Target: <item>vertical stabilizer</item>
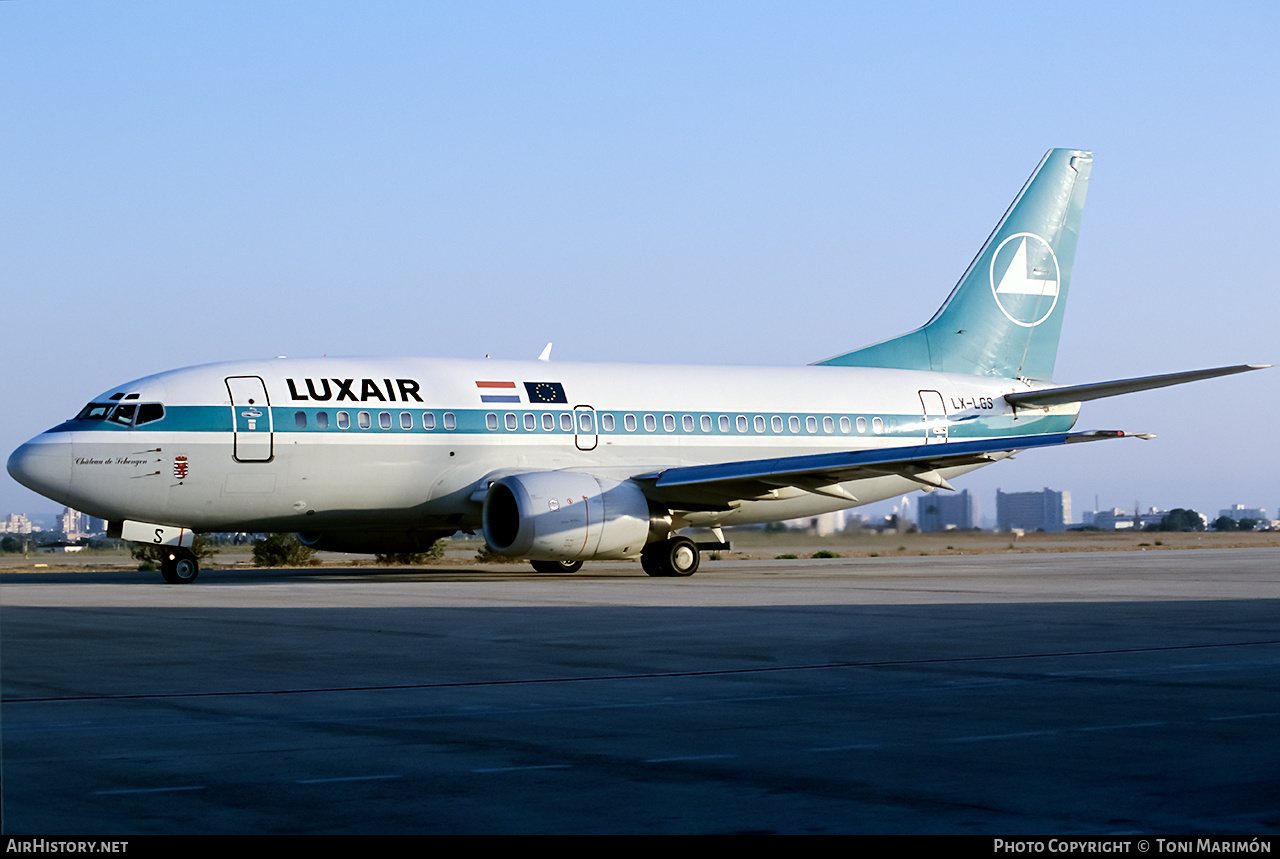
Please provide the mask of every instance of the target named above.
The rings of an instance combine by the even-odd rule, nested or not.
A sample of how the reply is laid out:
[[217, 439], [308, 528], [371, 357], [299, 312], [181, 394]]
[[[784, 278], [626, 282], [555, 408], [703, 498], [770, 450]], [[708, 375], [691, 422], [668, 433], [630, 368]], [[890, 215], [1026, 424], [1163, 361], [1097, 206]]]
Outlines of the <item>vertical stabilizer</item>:
[[1056, 148], [1047, 153], [940, 310], [921, 328], [896, 338], [818, 362], [823, 365], [899, 368], [1049, 381], [1053, 372], [1092, 159], [1091, 152]]

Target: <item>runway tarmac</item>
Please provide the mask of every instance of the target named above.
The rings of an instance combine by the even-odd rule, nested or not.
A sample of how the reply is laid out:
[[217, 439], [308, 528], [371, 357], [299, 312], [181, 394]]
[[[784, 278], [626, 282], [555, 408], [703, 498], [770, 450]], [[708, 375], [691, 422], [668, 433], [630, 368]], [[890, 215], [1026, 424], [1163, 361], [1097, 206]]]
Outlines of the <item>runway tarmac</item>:
[[1280, 817], [1280, 548], [779, 561], [706, 562], [691, 579], [650, 579], [633, 563], [594, 564], [570, 576], [542, 576], [517, 567], [378, 570], [327, 569], [208, 572], [193, 586], [159, 585], [155, 573], [11, 573], [0, 576], [0, 677], [3, 741], [2, 827], [5, 834], [748, 832], [811, 833], [1277, 833]]

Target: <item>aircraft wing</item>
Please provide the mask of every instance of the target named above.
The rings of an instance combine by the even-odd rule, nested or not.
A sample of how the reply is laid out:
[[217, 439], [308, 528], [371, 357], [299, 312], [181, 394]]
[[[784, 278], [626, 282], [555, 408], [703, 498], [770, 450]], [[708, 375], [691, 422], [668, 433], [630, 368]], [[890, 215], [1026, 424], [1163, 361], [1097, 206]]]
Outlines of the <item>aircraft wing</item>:
[[[776, 497], [777, 490], [789, 487], [851, 501], [859, 500], [840, 484], [852, 480], [890, 475], [905, 477], [931, 489], [954, 489], [939, 473], [946, 468], [995, 462], [1021, 450], [1126, 436], [1122, 431], [1095, 431], [1079, 433], [1062, 433], [968, 440], [924, 445], [808, 455], [671, 468], [633, 478], [651, 499], [685, 510], [722, 509], [732, 501]], [[1152, 438], [1145, 434], [1134, 437]]]
[[1086, 401], [1217, 377], [1267, 368], [1272, 365], [1262, 365], [1251, 364], [1224, 367], [1080, 385], [1058, 387], [1006, 394], [1004, 399], [1015, 407], [1040, 407]]

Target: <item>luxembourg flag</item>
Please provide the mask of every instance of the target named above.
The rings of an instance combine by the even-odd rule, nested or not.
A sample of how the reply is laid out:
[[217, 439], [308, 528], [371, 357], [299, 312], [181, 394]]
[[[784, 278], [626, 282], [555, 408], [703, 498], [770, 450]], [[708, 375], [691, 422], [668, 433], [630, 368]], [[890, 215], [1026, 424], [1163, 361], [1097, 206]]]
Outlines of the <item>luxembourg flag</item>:
[[511, 381], [476, 381], [475, 383], [480, 393], [480, 402], [485, 403], [520, 403], [521, 399], [516, 382]]

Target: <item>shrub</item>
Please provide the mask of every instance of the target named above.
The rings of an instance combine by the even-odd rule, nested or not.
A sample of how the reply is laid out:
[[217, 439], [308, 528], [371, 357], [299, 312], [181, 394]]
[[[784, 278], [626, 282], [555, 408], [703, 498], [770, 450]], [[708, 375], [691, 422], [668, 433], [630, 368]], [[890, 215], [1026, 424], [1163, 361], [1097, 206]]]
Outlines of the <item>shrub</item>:
[[421, 552], [375, 554], [375, 563], [382, 565], [417, 565], [437, 563], [443, 559], [448, 538], [442, 538], [435, 541], [427, 551]]
[[315, 550], [302, 544], [295, 533], [268, 534], [264, 539], [253, 541], [253, 562], [255, 566], [264, 567], [295, 566], [306, 566], [311, 563]]
[[491, 548], [486, 542], [476, 554], [476, 560], [481, 563], [497, 564], [500, 563], [520, 563], [522, 559], [505, 556], [498, 553]]
[[810, 556], [815, 559], [822, 559], [837, 558], [841, 557], [839, 554], [828, 550], [821, 550]]

